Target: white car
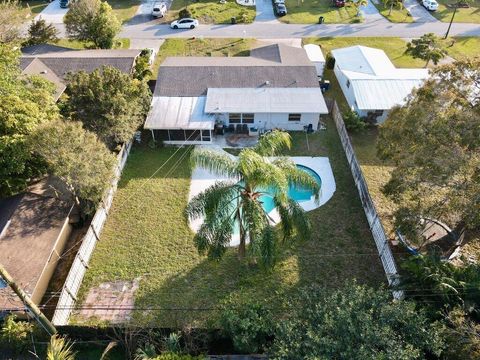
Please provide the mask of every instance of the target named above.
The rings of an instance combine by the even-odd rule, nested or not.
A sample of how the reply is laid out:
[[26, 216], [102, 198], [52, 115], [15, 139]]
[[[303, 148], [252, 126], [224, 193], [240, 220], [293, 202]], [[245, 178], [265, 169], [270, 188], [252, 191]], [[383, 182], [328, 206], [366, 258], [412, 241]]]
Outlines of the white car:
[[199, 24], [198, 20], [190, 18], [182, 18], [182, 19], [174, 21], [169, 26], [173, 29], [193, 29], [199, 25]]
[[157, 2], [153, 4], [151, 15], [155, 18], [160, 18], [164, 16], [167, 11], [167, 7], [165, 3], [161, 2]]
[[433, 0], [422, 0], [422, 3], [425, 8], [430, 11], [435, 11], [437, 10], [439, 5], [438, 5], [437, 1]]

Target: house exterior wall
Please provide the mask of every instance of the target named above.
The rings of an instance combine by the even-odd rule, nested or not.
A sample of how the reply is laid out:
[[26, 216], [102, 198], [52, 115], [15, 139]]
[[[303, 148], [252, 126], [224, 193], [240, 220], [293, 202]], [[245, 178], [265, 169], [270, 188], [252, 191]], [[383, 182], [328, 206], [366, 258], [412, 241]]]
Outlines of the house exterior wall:
[[356, 104], [354, 92], [352, 87], [347, 87], [347, 83], [349, 80], [345, 75], [340, 69], [337, 64], [335, 64], [334, 71], [335, 74], [339, 84], [350, 108], [357, 112], [360, 116], [366, 116], [366, 112], [359, 110], [357, 105]]
[[[320, 114], [316, 113], [302, 113], [300, 121], [288, 121], [289, 113], [254, 113], [254, 123], [247, 125], [250, 127], [256, 127], [260, 129], [268, 130], [276, 128], [292, 131], [303, 131], [305, 126], [312, 125], [313, 130], [317, 130], [319, 118]], [[229, 123], [228, 118], [228, 114], [221, 114], [220, 118], [227, 126]]]
[[69, 222], [69, 218], [67, 217], [60, 232], [58, 236], [53, 250], [47, 263], [44, 268], [40, 277], [31, 296], [32, 301], [36, 304], [40, 304], [41, 301], [47, 289], [49, 283], [56, 268], [59, 259], [71, 234], [72, 230], [72, 226]]

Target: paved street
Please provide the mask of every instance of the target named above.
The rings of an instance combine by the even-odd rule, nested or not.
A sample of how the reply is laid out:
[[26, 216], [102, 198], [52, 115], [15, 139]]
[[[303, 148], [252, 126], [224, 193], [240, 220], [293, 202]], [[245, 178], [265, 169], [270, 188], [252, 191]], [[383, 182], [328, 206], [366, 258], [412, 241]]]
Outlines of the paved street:
[[[267, 24], [257, 23], [246, 25], [201, 25], [193, 30], [171, 30], [168, 25], [147, 24], [125, 25], [119, 37], [151, 39], [156, 38], [191, 37], [234, 38], [248, 37], [261, 38], [290, 38], [313, 37], [334, 37], [357, 36], [364, 37], [373, 36], [396, 37], [408, 38], [417, 37], [429, 32], [433, 32], [440, 36], [445, 34], [448, 24], [439, 22], [431, 23], [404, 23], [374, 22], [376, 23], [354, 24], [310, 25], [286, 24]], [[480, 36], [480, 24], [464, 24], [458, 23], [452, 25], [450, 36]]]

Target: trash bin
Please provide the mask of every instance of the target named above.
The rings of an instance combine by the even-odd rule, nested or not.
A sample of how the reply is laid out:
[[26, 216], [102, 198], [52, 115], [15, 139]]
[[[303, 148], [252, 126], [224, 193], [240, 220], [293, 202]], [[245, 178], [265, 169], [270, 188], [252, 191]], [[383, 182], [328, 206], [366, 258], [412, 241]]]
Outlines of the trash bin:
[[319, 24], [323, 24], [324, 22], [324, 18], [325, 17], [321, 16], [319, 18]]
[[231, 17], [231, 24], [236, 24], [237, 22], [236, 17]]
[[324, 92], [328, 90], [329, 90], [330, 85], [330, 81], [328, 80], [324, 80], [322, 84], [320, 86], [321, 90]]

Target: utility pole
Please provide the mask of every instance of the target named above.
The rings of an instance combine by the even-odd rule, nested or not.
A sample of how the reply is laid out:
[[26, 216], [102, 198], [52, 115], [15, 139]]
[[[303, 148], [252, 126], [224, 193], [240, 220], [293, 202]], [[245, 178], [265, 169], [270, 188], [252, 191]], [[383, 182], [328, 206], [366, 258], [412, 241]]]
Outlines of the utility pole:
[[0, 263], [0, 278], [3, 278], [5, 282], [9, 285], [19, 298], [23, 301], [26, 306], [34, 315], [36, 319], [44, 329], [48, 332], [50, 336], [54, 335], [57, 331], [53, 324], [49, 321], [37, 306], [23, 290], [16, 284], [14, 280], [4, 267]]
[[458, 5], [458, 3], [454, 4], [454, 11], [452, 15], [452, 17], [451, 19], [446, 33], [444, 39], [447, 39], [453, 22], [455, 15], [457, 11]]

